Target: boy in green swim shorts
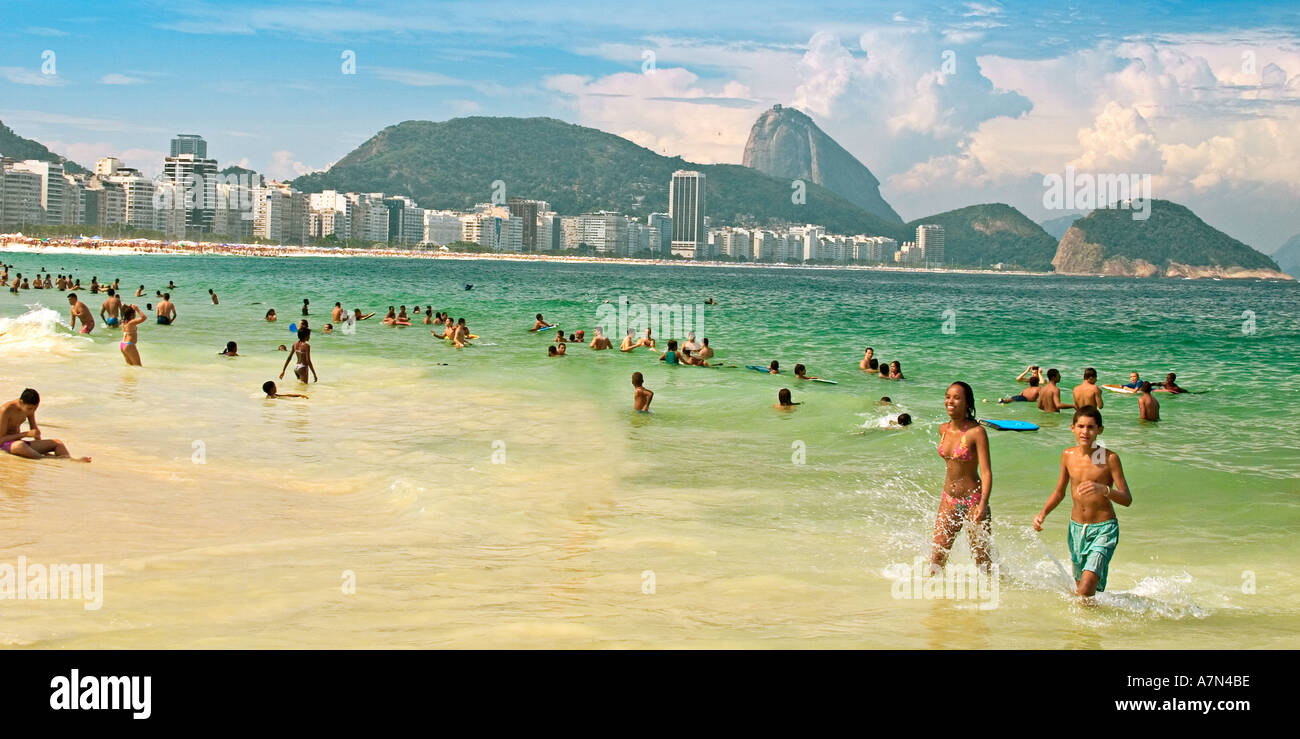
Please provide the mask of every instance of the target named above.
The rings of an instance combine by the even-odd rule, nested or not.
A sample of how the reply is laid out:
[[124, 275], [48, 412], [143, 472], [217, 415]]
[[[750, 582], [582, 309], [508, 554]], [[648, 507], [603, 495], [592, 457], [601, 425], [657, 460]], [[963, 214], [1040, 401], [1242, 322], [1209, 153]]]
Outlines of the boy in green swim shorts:
[[1078, 595], [1089, 596], [1105, 590], [1109, 564], [1119, 541], [1119, 529], [1113, 503], [1130, 506], [1132, 499], [1118, 455], [1095, 442], [1103, 429], [1101, 414], [1094, 406], [1086, 406], [1075, 411], [1071, 428], [1079, 445], [1063, 450], [1058, 482], [1042, 511], [1034, 518], [1033, 528], [1041, 532], [1044, 519], [1063, 500], [1066, 484], [1070, 484], [1073, 503], [1068, 535], [1068, 542]]

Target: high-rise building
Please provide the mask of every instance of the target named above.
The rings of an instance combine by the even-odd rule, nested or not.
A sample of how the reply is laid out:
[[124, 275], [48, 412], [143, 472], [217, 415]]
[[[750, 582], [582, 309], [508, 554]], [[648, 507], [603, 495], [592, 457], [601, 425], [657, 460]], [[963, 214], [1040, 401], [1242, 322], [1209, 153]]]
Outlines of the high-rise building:
[[41, 205], [41, 176], [33, 172], [17, 168], [18, 163], [11, 159], [0, 159], [0, 224], [10, 226], [41, 225], [44, 221], [44, 214]]
[[[163, 177], [177, 186], [176, 192], [181, 196], [181, 207], [185, 212], [186, 230], [206, 233], [211, 232], [216, 206], [217, 161], [191, 153], [182, 153], [164, 158]], [[200, 148], [206, 153], [206, 143]], [[173, 140], [173, 151], [177, 141]]]
[[94, 169], [94, 174], [100, 177], [108, 177], [115, 173], [116, 170], [124, 166], [122, 160], [115, 157], [104, 157], [97, 160]]
[[673, 236], [671, 215], [665, 213], [652, 213], [647, 218], [647, 225], [656, 229], [659, 237], [658, 242], [652, 242], [651, 251], [657, 257], [665, 257], [671, 252], [671, 244]]
[[424, 209], [417, 206], [413, 200], [404, 196], [391, 196], [383, 200], [388, 211], [388, 230], [390, 243], [413, 245], [422, 242], [424, 238]]
[[131, 228], [150, 230], [156, 230], [157, 225], [155, 213], [154, 200], [155, 187], [154, 182], [142, 176], [137, 169], [123, 167], [116, 170], [115, 174], [109, 178], [109, 182], [114, 183], [121, 187], [123, 195], [123, 224]]
[[461, 219], [461, 215], [453, 211], [439, 210], [426, 210], [424, 214], [424, 229], [422, 242], [430, 245], [441, 246], [461, 240], [463, 233]]
[[64, 205], [64, 194], [66, 183], [62, 164], [37, 160], [26, 160], [12, 164], [14, 169], [33, 173], [40, 177], [39, 194], [39, 206], [42, 213], [42, 223], [49, 225], [63, 225]]
[[922, 224], [916, 228], [916, 245], [920, 252], [920, 260], [930, 266], [942, 267], [945, 261], [944, 238], [944, 230], [941, 226], [930, 224]]
[[332, 189], [309, 195], [310, 221], [309, 236], [322, 238], [332, 236], [339, 240], [350, 239], [352, 206], [350, 199], [345, 195]]
[[175, 157], [188, 154], [200, 159], [207, 159], [207, 143], [201, 136], [193, 134], [178, 134], [171, 140], [170, 151], [170, 156]]
[[672, 220], [671, 253], [687, 258], [697, 258], [697, 252], [705, 252], [708, 236], [705, 220], [706, 204], [705, 175], [697, 171], [678, 170], [673, 173], [670, 181], [669, 214]]
[[507, 202], [509, 213], [512, 219], [520, 219], [522, 227], [522, 250], [526, 252], [533, 252], [538, 251], [537, 220], [539, 211], [544, 210], [545, 203], [534, 200], [529, 200], [516, 197], [510, 197]]

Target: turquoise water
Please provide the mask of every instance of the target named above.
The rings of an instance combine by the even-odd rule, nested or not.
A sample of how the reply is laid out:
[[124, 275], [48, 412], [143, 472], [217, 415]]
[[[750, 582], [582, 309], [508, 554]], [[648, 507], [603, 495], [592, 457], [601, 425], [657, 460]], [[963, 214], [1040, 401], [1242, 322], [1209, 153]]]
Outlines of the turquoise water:
[[[1295, 284], [437, 260], [8, 254], [19, 272], [67, 272], [156, 289], [175, 280], [176, 326], [141, 326], [142, 368], [126, 368], [104, 326], [88, 342], [54, 326], [0, 336], [4, 394], [36, 385], [46, 398], [40, 417], [92, 466], [1, 460], [0, 563], [20, 555], [106, 563], [106, 606], [92, 617], [63, 604], [9, 604], [0, 644], [97, 646], [575, 646], [1212, 647], [1297, 646], [1300, 465], [1285, 424], [1298, 413], [1300, 294]], [[1135, 398], [1106, 395], [1104, 441], [1122, 460], [1136, 502], [1120, 512], [1121, 540], [1099, 608], [1084, 609], [1059, 591], [1068, 508], [1058, 508], [1037, 538], [1027, 527], [1056, 482], [1060, 451], [1071, 443], [1068, 415], [1048, 416], [1027, 403], [999, 409], [992, 401], [1019, 390], [1014, 378], [1031, 362], [1062, 370], [1064, 396], [1089, 365], [1107, 382], [1126, 382], [1130, 369], [1154, 380], [1173, 370], [1190, 395], [1160, 397], [1162, 422], [1138, 423]], [[890, 578], [927, 551], [944, 467], [935, 452], [945, 387], [958, 378], [974, 386], [980, 416], [1033, 420], [1039, 432], [991, 432], [995, 553], [1002, 577], [998, 608], [978, 611], [969, 601], [895, 599]], [[726, 364], [802, 364], [839, 385], [806, 385], [741, 369], [666, 368], [649, 352], [595, 352], [578, 345], [562, 360], [544, 356], [551, 337], [527, 333], [536, 312], [590, 338], [601, 305], [620, 301], [706, 307], [704, 334]], [[263, 401], [257, 388], [277, 374], [304, 296], [319, 330], [335, 300], [379, 314], [350, 334], [312, 336], [319, 377], [308, 401]], [[406, 303], [464, 316], [480, 340], [460, 351], [432, 338], [425, 327], [391, 328], [378, 324], [388, 306]], [[11, 322], [37, 303], [68, 314], [60, 292], [0, 294], [0, 315]], [[883, 361], [900, 360], [907, 381], [883, 382], [856, 369], [866, 345]], [[906, 431], [876, 429], [884, 394], [917, 419]], [[655, 392], [652, 415], [631, 413], [632, 371]], [[782, 386], [804, 404], [790, 414], [771, 409]], [[345, 569], [357, 575], [357, 594], [341, 595], [337, 583]], [[215, 358], [228, 339], [239, 342], [239, 360]], [[207, 459], [194, 465], [194, 442], [203, 441]], [[952, 561], [970, 561], [962, 536]], [[282, 317], [276, 325], [260, 320], [270, 306]]]

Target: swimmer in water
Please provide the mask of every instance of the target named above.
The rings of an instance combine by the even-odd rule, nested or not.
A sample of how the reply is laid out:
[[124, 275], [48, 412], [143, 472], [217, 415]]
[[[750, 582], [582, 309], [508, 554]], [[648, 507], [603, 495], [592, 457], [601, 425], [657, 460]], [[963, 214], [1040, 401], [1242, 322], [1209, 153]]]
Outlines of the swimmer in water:
[[[49, 456], [60, 458], [72, 458], [65, 445], [59, 439], [41, 439], [42, 434], [35, 418], [35, 414], [40, 402], [39, 394], [32, 387], [23, 390], [18, 399], [10, 401], [0, 407], [0, 451], [16, 456], [31, 459], [39, 459]], [[76, 458], [76, 461], [91, 463], [91, 456]], [[28, 424], [29, 430], [24, 432], [21, 428], [24, 422]]]
[[805, 365], [801, 364], [795, 364], [794, 371], [794, 375], [796, 379], [803, 380], [810, 380], [821, 379], [820, 377], [807, 375]]
[[363, 315], [360, 308], [355, 308], [354, 311], [354, 320], [358, 321], [365, 320], [372, 318], [375, 314], [374, 312]]
[[894, 380], [903, 380], [905, 378], [901, 370], [901, 363], [895, 360], [890, 363], [889, 368], [889, 379]]
[[634, 372], [631, 378], [631, 382], [634, 388], [634, 397], [633, 402], [634, 410], [640, 412], [648, 412], [654, 393], [643, 385], [643, 375], [639, 372]]
[[144, 297], [144, 284], [140, 285], [135, 294], [135, 297]]
[[696, 354], [701, 360], [706, 360], [714, 357], [714, 352], [709, 344], [709, 339], [706, 337], [702, 339], [702, 345]]
[[774, 407], [781, 410], [791, 410], [800, 403], [793, 402], [791, 392], [788, 388], [781, 388], [778, 392], [778, 402]]
[[1029, 379], [1029, 386], [1021, 393], [1011, 396], [998, 399], [999, 404], [1018, 402], [1035, 402], [1041, 391], [1039, 387], [1039, 380], [1038, 376], [1031, 376]]
[[1083, 377], [1083, 382], [1075, 387], [1072, 392], [1073, 400], [1073, 407], [1078, 408], [1092, 406], [1100, 410], [1103, 406], [1103, 401], [1100, 389], [1097, 385], [1097, 373], [1095, 368], [1089, 367], [1084, 370]]
[[945, 395], [945, 407], [950, 420], [939, 427], [938, 455], [945, 461], [946, 469], [941, 501], [935, 524], [930, 573], [935, 574], [944, 567], [957, 534], [966, 526], [973, 558], [978, 566], [987, 571], [991, 563], [989, 548], [991, 537], [989, 502], [992, 482], [990, 454], [987, 433], [975, 418], [974, 395], [969, 385], [961, 381], [950, 384]]
[[225, 357], [235, 357], [239, 356], [237, 350], [237, 343], [233, 341], [228, 341], [224, 350], [218, 355]]
[[874, 371], [878, 369], [878, 361], [873, 361], [874, 357], [874, 349], [871, 347], [867, 347], [864, 352], [864, 357], [859, 363], [860, 369]]
[[108, 288], [108, 297], [101, 306], [100, 315], [108, 327], [116, 327], [119, 323], [119, 319], [122, 303], [120, 297], [117, 296], [114, 288]]
[[70, 316], [70, 327], [75, 330], [78, 319], [82, 325], [80, 334], [89, 334], [93, 330], [95, 325], [90, 310], [83, 302], [78, 299], [76, 293], [70, 293], [68, 296], [68, 302], [71, 307]]
[[1037, 405], [1040, 410], [1045, 412], [1056, 413], [1063, 408], [1069, 408], [1073, 409], [1073, 405], [1061, 404], [1059, 384], [1061, 377], [1059, 370], [1050, 367], [1046, 374], [1047, 382], [1046, 386], [1042, 387], [1038, 395]]
[[279, 393], [276, 384], [272, 381], [268, 381], [263, 384], [262, 389], [266, 394], [266, 399], [295, 398], [309, 398], [306, 394], [284, 393]]
[[218, 306], [219, 302], [218, 298], [213, 289], [209, 289], [208, 291], [213, 304]]
[[301, 316], [309, 316], [309, 299], [304, 298], [303, 303], [301, 310]]
[[123, 309], [121, 325], [123, 333], [119, 348], [128, 366], [143, 366], [138, 350], [138, 325], [148, 320], [145, 312], [140, 310], [137, 305], [133, 304]]
[[336, 323], [344, 320], [344, 314], [345, 312], [342, 308], [340, 302], [336, 302], [331, 311], [331, 321]]
[[295, 375], [301, 383], [307, 383], [309, 369], [315, 382], [319, 381], [311, 356], [311, 349], [309, 342], [311, 332], [309, 328], [299, 328], [298, 333], [298, 340], [294, 345], [288, 356], [280, 374], [282, 380], [289, 362], [296, 356], [298, 361], [295, 365]]
[[779, 364], [779, 360], [774, 360], [769, 364], [768, 374], [775, 375], [780, 373]]
[[333, 325], [331, 323], [327, 323], [323, 328], [323, 333], [333, 333], [334, 331]]
[[532, 332], [536, 332], [549, 326], [543, 319], [543, 315], [539, 313], [540, 314], [536, 314], [534, 326], [528, 331]]
[[594, 350], [605, 350], [612, 349], [612, 342], [603, 333], [603, 327], [596, 327], [594, 331], [594, 337], [589, 347]]
[[1140, 385], [1138, 403], [1140, 420], [1147, 421], [1159, 421], [1159, 404], [1154, 397], [1152, 393], [1152, 386], [1150, 382], [1143, 381]]

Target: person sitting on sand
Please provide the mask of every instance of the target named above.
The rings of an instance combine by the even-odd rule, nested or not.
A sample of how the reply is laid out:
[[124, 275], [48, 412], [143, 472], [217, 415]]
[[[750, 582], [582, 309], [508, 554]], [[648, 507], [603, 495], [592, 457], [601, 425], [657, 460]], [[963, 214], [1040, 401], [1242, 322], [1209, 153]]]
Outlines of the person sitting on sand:
[[1047, 384], [1040, 389], [1037, 402], [1038, 408], [1045, 412], [1056, 413], [1063, 408], [1073, 408], [1074, 406], [1061, 403], [1059, 384], [1061, 377], [1059, 370], [1051, 367], [1047, 372]]
[[224, 350], [218, 355], [225, 357], [235, 357], [239, 356], [237, 352], [237, 343], [233, 341], [228, 341]]
[[1172, 372], [1167, 374], [1166, 381], [1161, 385], [1166, 391], [1174, 393], [1186, 393], [1187, 391], [1179, 386], [1176, 382], [1176, 374]]
[[83, 302], [78, 299], [76, 293], [70, 293], [67, 299], [71, 307], [70, 318], [70, 327], [75, 330], [77, 321], [80, 320], [82, 324], [80, 334], [89, 334], [93, 330], [95, 325], [90, 310]]
[[632, 374], [631, 382], [634, 388], [634, 401], [633, 399], [634, 410], [640, 412], [649, 412], [649, 407], [652, 401], [654, 392], [643, 386], [643, 375], [639, 371]]
[[774, 407], [781, 410], [791, 410], [796, 406], [800, 404], [792, 401], [792, 397], [790, 389], [786, 388], [781, 388], [778, 392], [778, 402]]
[[262, 389], [266, 394], [266, 399], [295, 398], [309, 398], [306, 394], [286, 393], [279, 393], [276, 384], [272, 381], [268, 381], [263, 384]]
[[894, 380], [901, 380], [906, 379], [902, 373], [901, 368], [901, 363], [896, 360], [889, 363], [889, 379]]
[[794, 373], [795, 379], [804, 380], [810, 380], [821, 379], [820, 377], [814, 376], [808, 376], [806, 373], [806, 367], [801, 363], [797, 363], [794, 368]]
[[1020, 393], [1015, 395], [999, 399], [997, 403], [1002, 404], [1016, 402], [1034, 402], [1038, 397], [1040, 391], [1039, 384], [1039, 379], [1036, 375], [1029, 378], [1029, 387]]
[[[35, 414], [40, 402], [39, 392], [31, 388], [25, 388], [17, 399], [0, 406], [0, 450], [9, 454], [30, 459], [39, 459], [49, 456], [60, 458], [72, 458], [62, 440], [54, 439], [42, 439], [40, 429], [35, 418]], [[78, 457], [76, 461], [91, 462], [91, 457]], [[29, 425], [29, 431], [21, 431], [24, 421]], [[30, 440], [23, 439], [31, 436]]]
[[594, 350], [603, 350], [612, 349], [612, 344], [608, 338], [604, 335], [602, 326], [594, 328], [594, 337], [589, 347]]
[[669, 340], [667, 344], [667, 350], [659, 357], [660, 361], [664, 361], [667, 365], [679, 365], [681, 362], [681, 356], [678, 350], [678, 345], [676, 340]]
[[541, 313], [537, 314], [534, 326], [528, 331], [532, 332], [536, 332], [542, 329], [549, 327], [549, 324], [544, 321], [543, 316]]
[[859, 363], [860, 369], [874, 371], [878, 369], [878, 361], [874, 361], [874, 349], [871, 347], [867, 347], [864, 351], [864, 358]]
[[1140, 420], [1149, 421], [1159, 421], [1159, 404], [1152, 394], [1152, 386], [1150, 382], [1143, 381], [1139, 388], [1139, 396], [1138, 403]]

